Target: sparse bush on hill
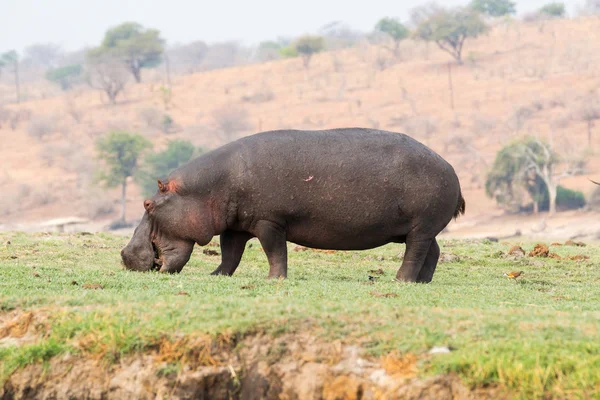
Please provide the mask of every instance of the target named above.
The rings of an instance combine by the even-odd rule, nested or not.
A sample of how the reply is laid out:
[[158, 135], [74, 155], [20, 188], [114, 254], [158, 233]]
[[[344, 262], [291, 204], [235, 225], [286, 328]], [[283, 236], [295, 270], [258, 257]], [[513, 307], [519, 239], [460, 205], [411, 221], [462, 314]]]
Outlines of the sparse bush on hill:
[[173, 170], [186, 163], [204, 151], [200, 148], [196, 149], [191, 142], [184, 140], [173, 140], [168, 143], [168, 147], [161, 152], [148, 154], [145, 158], [144, 164], [138, 173], [136, 178], [140, 184], [142, 191], [145, 196], [151, 196], [156, 192], [157, 184], [157, 179], [163, 179]]
[[326, 48], [330, 50], [334, 50], [352, 47], [365, 36], [361, 32], [357, 31], [342, 21], [335, 21], [325, 25], [319, 29], [318, 34], [324, 38]]
[[405, 39], [409, 37], [410, 33], [409, 29], [396, 18], [385, 17], [378, 21], [375, 27], [375, 30], [383, 33], [390, 37], [394, 43], [394, 47], [386, 47], [393, 53], [395, 57], [399, 57], [399, 47], [401, 42]]
[[303, 60], [303, 65], [307, 70], [310, 66], [310, 62], [314, 54], [321, 52], [324, 48], [324, 39], [320, 36], [316, 36], [306, 35], [297, 39], [294, 43], [294, 47], [299, 55], [301, 55]]
[[549, 3], [541, 7], [538, 11], [542, 15], [546, 15], [551, 17], [562, 18], [566, 16], [566, 9], [564, 3], [558, 2], [552, 2], [554, 3]]
[[491, 136], [490, 133], [497, 127], [497, 122], [494, 118], [485, 116], [481, 114], [474, 114], [473, 117], [472, 132], [476, 137]]
[[87, 64], [87, 81], [91, 88], [103, 91], [107, 96], [110, 103], [114, 105], [118, 96], [124, 89], [127, 79], [127, 72], [119, 59], [100, 53], [88, 53]]
[[474, 38], [484, 33], [489, 29], [476, 11], [466, 8], [458, 8], [450, 9], [440, 8], [424, 19], [418, 26], [415, 35], [418, 38], [427, 41], [435, 42], [440, 49], [452, 55], [458, 64], [463, 64], [462, 55], [463, 47], [464, 43], [467, 38]]
[[158, 109], [149, 107], [150, 108], [145, 108], [141, 109], [138, 113], [139, 117], [145, 122], [147, 128], [158, 128], [160, 125], [160, 117], [161, 113]]
[[26, 47], [24, 52], [23, 63], [35, 66], [39, 66], [45, 68], [56, 68], [60, 60], [64, 55], [63, 51], [59, 45], [51, 43], [44, 44], [36, 44]]
[[573, 114], [571, 118], [586, 122], [587, 128], [588, 145], [591, 149], [592, 145], [592, 132], [594, 125], [595, 121], [600, 120], [600, 100], [597, 96], [593, 95], [585, 96], [578, 108]]
[[194, 73], [202, 70], [203, 63], [209, 51], [209, 47], [204, 41], [196, 41], [183, 45], [171, 48], [166, 51], [168, 55], [172, 68], [181, 73]]
[[48, 70], [46, 74], [46, 79], [54, 83], [59, 85], [61, 89], [65, 91], [70, 89], [74, 85], [80, 81], [82, 74], [83, 70], [81, 65], [70, 65], [62, 67]]
[[52, 117], [48, 116], [39, 115], [32, 118], [28, 126], [27, 131], [30, 136], [34, 138], [39, 140], [43, 140], [47, 136], [55, 132], [57, 128], [56, 119]]
[[244, 102], [255, 103], [259, 103], [268, 102], [274, 99], [274, 94], [270, 87], [265, 83], [263, 82], [260, 87], [255, 91], [253, 93], [242, 96], [241, 100]]
[[[543, 21], [551, 19], [562, 18], [566, 17], [566, 9], [564, 3], [557, 2], [553, 2], [545, 5], [536, 11], [524, 15], [523, 20], [525, 22], [532, 22]], [[544, 28], [542, 27], [544, 26], [540, 27], [540, 31]]]
[[282, 47], [280, 43], [273, 41], [262, 41], [258, 46], [256, 56], [255, 56], [258, 61], [263, 62], [279, 59], [281, 56], [280, 51], [281, 47]]
[[246, 109], [239, 106], [231, 105], [225, 105], [215, 109], [212, 113], [212, 117], [216, 126], [217, 131], [226, 142], [229, 142], [234, 140], [240, 136], [240, 134], [250, 129], [251, 125], [249, 119], [249, 115]]
[[172, 117], [170, 115], [166, 114], [163, 117], [161, 124], [161, 128], [163, 132], [163, 133], [167, 134], [171, 132], [174, 125], [174, 121]]
[[245, 59], [239, 44], [234, 42], [224, 42], [222, 43], [216, 43], [210, 46], [209, 47], [203, 62], [203, 69], [210, 70], [231, 67], [239, 64]]
[[502, 17], [500, 16], [515, 14], [516, 12], [516, 4], [509, 0], [473, 0], [469, 6], [474, 10], [492, 17]]

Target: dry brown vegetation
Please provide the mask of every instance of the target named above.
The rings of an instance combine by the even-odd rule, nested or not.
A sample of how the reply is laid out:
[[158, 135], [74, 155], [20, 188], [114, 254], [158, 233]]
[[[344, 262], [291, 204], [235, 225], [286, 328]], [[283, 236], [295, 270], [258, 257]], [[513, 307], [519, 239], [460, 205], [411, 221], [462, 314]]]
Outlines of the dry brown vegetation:
[[[0, 134], [3, 140], [0, 153], [4, 195], [0, 202], [4, 222], [25, 222], [66, 215], [110, 216], [111, 204], [119, 195], [111, 190], [96, 191], [104, 206], [91, 206], [89, 193], [93, 189], [94, 141], [111, 129], [126, 129], [136, 131], [151, 138], [158, 150], [171, 138], [184, 138], [209, 149], [242, 136], [265, 130], [290, 128], [315, 129], [355, 126], [404, 131], [429, 145], [454, 165], [459, 175], [468, 205], [467, 219], [497, 211], [495, 203], [486, 197], [482, 186], [487, 169], [500, 147], [517, 137], [530, 134], [558, 143], [565, 137], [576, 153], [588, 152], [587, 177], [600, 171], [600, 161], [590, 153], [600, 136], [594, 132], [597, 118], [596, 94], [600, 81], [598, 75], [600, 19], [583, 17], [575, 19], [497, 25], [486, 35], [465, 44], [465, 66], [452, 66], [453, 95], [449, 88], [447, 55], [427, 44], [408, 40], [401, 44], [401, 60], [387, 60], [381, 46], [362, 42], [354, 47], [314, 55], [310, 69], [306, 70], [298, 58], [189, 74], [171, 76], [168, 102], [165, 98], [167, 79], [162, 68], [148, 72], [146, 82], [141, 84], [126, 83], [111, 106], [104, 92], [83, 86], [65, 94], [47, 83], [30, 83], [24, 86], [21, 105], [10, 104], [12, 86], [7, 82], [0, 83]], [[595, 188], [584, 176], [565, 179], [562, 184], [590, 195]], [[141, 214], [141, 197], [135, 190], [128, 199], [129, 215]], [[167, 110], [177, 127], [165, 130], [163, 123]], [[34, 193], [47, 193], [42, 199], [28, 201]], [[27, 185], [31, 193], [24, 195], [22, 185]], [[232, 50], [223, 45], [222, 52], [232, 54]]]

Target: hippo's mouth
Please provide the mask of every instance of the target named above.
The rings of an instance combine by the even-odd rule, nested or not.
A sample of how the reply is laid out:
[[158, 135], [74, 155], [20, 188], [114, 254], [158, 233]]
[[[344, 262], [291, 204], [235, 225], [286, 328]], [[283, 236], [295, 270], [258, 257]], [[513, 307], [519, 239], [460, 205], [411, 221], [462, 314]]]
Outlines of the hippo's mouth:
[[152, 246], [154, 253], [154, 259], [153, 270], [158, 270], [162, 267], [163, 263], [163, 256], [161, 251], [159, 247], [153, 242], [152, 241]]

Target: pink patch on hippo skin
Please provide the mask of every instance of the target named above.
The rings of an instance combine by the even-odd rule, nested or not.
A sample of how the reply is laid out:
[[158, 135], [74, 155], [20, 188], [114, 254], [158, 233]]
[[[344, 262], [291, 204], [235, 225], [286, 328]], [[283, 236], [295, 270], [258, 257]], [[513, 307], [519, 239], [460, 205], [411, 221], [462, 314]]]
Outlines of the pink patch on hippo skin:
[[162, 193], [172, 192], [176, 192], [179, 186], [180, 186], [178, 181], [176, 180], [171, 180], [165, 183], [159, 180], [158, 179], [158, 184], [159, 192]]
[[311, 176], [310, 176], [306, 179], [303, 180], [306, 182], [308, 182], [312, 180], [313, 178], [312, 174]]
[[170, 180], [167, 185], [169, 193], [170, 192], [177, 192], [177, 191], [179, 187], [180, 186], [178, 181], [174, 180]]

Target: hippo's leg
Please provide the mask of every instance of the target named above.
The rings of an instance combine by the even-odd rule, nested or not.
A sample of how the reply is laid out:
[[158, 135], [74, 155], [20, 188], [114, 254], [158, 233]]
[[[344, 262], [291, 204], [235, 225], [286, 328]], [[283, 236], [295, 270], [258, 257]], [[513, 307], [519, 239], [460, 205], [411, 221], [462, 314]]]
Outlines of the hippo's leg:
[[417, 282], [422, 283], [427, 283], [431, 282], [437, 265], [440, 254], [440, 249], [438, 244], [436, 240], [434, 239], [431, 244], [425, 260], [424, 264], [419, 273], [417, 280]]
[[423, 267], [429, 252], [429, 249], [432, 243], [432, 239], [416, 239], [409, 234], [407, 238], [405, 255], [401, 266], [396, 275], [396, 280], [407, 282], [417, 282], [420, 272]]
[[287, 277], [287, 257], [286, 234], [285, 230], [280, 226], [272, 222], [263, 220], [256, 223], [255, 234], [259, 240], [267, 256], [270, 267], [269, 274], [269, 278]]
[[254, 236], [246, 232], [241, 232], [226, 230], [220, 236], [220, 241], [222, 256], [222, 261], [218, 268], [210, 274], [215, 275], [223, 275], [232, 276], [239, 265], [248, 240]]

